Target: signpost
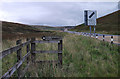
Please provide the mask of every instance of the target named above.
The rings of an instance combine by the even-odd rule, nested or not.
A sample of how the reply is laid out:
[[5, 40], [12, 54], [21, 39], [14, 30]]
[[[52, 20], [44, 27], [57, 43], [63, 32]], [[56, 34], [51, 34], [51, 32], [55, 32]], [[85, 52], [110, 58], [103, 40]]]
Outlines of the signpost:
[[97, 11], [93, 10], [85, 10], [84, 13], [84, 22], [86, 26], [90, 26], [90, 37], [91, 35], [91, 26], [94, 26], [94, 34], [95, 36], [95, 31], [96, 21], [97, 15]]

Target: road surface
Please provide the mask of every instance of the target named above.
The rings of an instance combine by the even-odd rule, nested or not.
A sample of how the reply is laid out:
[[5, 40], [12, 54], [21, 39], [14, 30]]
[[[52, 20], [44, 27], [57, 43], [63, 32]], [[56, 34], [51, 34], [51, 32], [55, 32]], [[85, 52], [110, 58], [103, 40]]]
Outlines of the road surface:
[[[105, 41], [111, 42], [111, 36], [113, 36], [113, 43], [119, 45], [120, 45], [120, 35], [114, 35], [104, 34], [94, 33], [96, 34], [92, 33], [91, 32], [91, 37], [94, 38], [96, 38], [96, 35], [98, 35], [98, 38], [99, 40], [103, 40], [103, 34], [105, 36], [104, 38], [104, 42]], [[85, 32], [81, 32], [69, 31], [63, 31], [66, 32], [80, 35], [89, 36], [90, 36], [90, 33]]]

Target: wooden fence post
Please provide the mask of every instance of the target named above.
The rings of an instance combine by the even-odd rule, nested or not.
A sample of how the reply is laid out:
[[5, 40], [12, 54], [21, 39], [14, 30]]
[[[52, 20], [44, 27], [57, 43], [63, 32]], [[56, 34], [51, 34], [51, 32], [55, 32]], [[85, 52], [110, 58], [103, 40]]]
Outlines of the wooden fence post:
[[35, 62], [35, 53], [33, 53], [35, 50], [35, 43], [33, 43], [35, 40], [35, 38], [31, 38], [31, 58], [32, 62]]
[[60, 67], [61, 69], [62, 65], [62, 40], [60, 40], [58, 44], [58, 51], [60, 51], [60, 53], [58, 53], [58, 64]]
[[[17, 49], [17, 62], [19, 62], [22, 58], [22, 49], [21, 47], [18, 51]], [[20, 79], [21, 73], [21, 67], [19, 67], [17, 71], [18, 77], [18, 79]], [[18, 45], [22, 43], [22, 41], [21, 40], [17, 40], [16, 43], [16, 45]]]
[[[28, 44], [26, 48], [27, 54], [30, 50], [30, 44]], [[27, 60], [27, 65], [29, 63], [30, 57], [28, 55]], [[27, 38], [26, 41], [29, 41], [31, 39]]]

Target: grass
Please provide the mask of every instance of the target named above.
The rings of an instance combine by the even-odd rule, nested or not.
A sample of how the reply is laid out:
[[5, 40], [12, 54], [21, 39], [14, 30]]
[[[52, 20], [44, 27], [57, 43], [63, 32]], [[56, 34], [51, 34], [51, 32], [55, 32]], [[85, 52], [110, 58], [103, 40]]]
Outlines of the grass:
[[[31, 64], [26, 74], [25, 73], [25, 77], [117, 77], [118, 75], [118, 55], [119, 55], [118, 51], [118, 47], [117, 45], [113, 45], [107, 42], [103, 42], [95, 39], [93, 38], [86, 37], [72, 34], [66, 34], [62, 33], [62, 36], [64, 36], [63, 41], [63, 66], [61, 70], [55, 63], [50, 64], [46, 63], [42, 64]], [[2, 66], [3, 68], [3, 73], [5, 73], [9, 68], [13, 66], [16, 61], [16, 53], [14, 53], [5, 58], [4, 57]], [[57, 54], [36, 54], [36, 60], [56, 60], [57, 58]], [[37, 44], [37, 50], [53, 50], [57, 49], [57, 44], [49, 44], [45, 43], [47, 44]], [[15, 42], [15, 40], [12, 41], [8, 40], [3, 40], [3, 49], [10, 48], [8, 47], [14, 46]], [[22, 54], [25, 55], [26, 51]], [[25, 51], [25, 48], [23, 48], [23, 51]], [[12, 76], [16, 76], [16, 72], [15, 74]], [[25, 65], [26, 64], [22, 65], [24, 67]], [[40, 39], [39, 37], [38, 39]]]

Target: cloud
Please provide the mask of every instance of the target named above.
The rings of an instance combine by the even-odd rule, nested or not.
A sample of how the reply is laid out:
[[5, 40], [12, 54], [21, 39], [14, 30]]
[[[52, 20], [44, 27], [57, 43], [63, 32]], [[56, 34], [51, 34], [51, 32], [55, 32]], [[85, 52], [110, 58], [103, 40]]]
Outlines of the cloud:
[[7, 2], [119, 2], [119, 0], [2, 0], [0, 1]]
[[118, 10], [118, 6], [117, 2], [5, 2], [1, 4], [0, 14], [0, 20], [12, 21], [26, 24], [41, 25], [49, 25], [54, 26], [71, 25], [75, 25], [83, 23], [83, 21], [84, 13], [83, 15], [84, 10], [88, 9], [93, 10], [97, 10], [98, 14], [98, 17], [100, 17], [115, 11]]

